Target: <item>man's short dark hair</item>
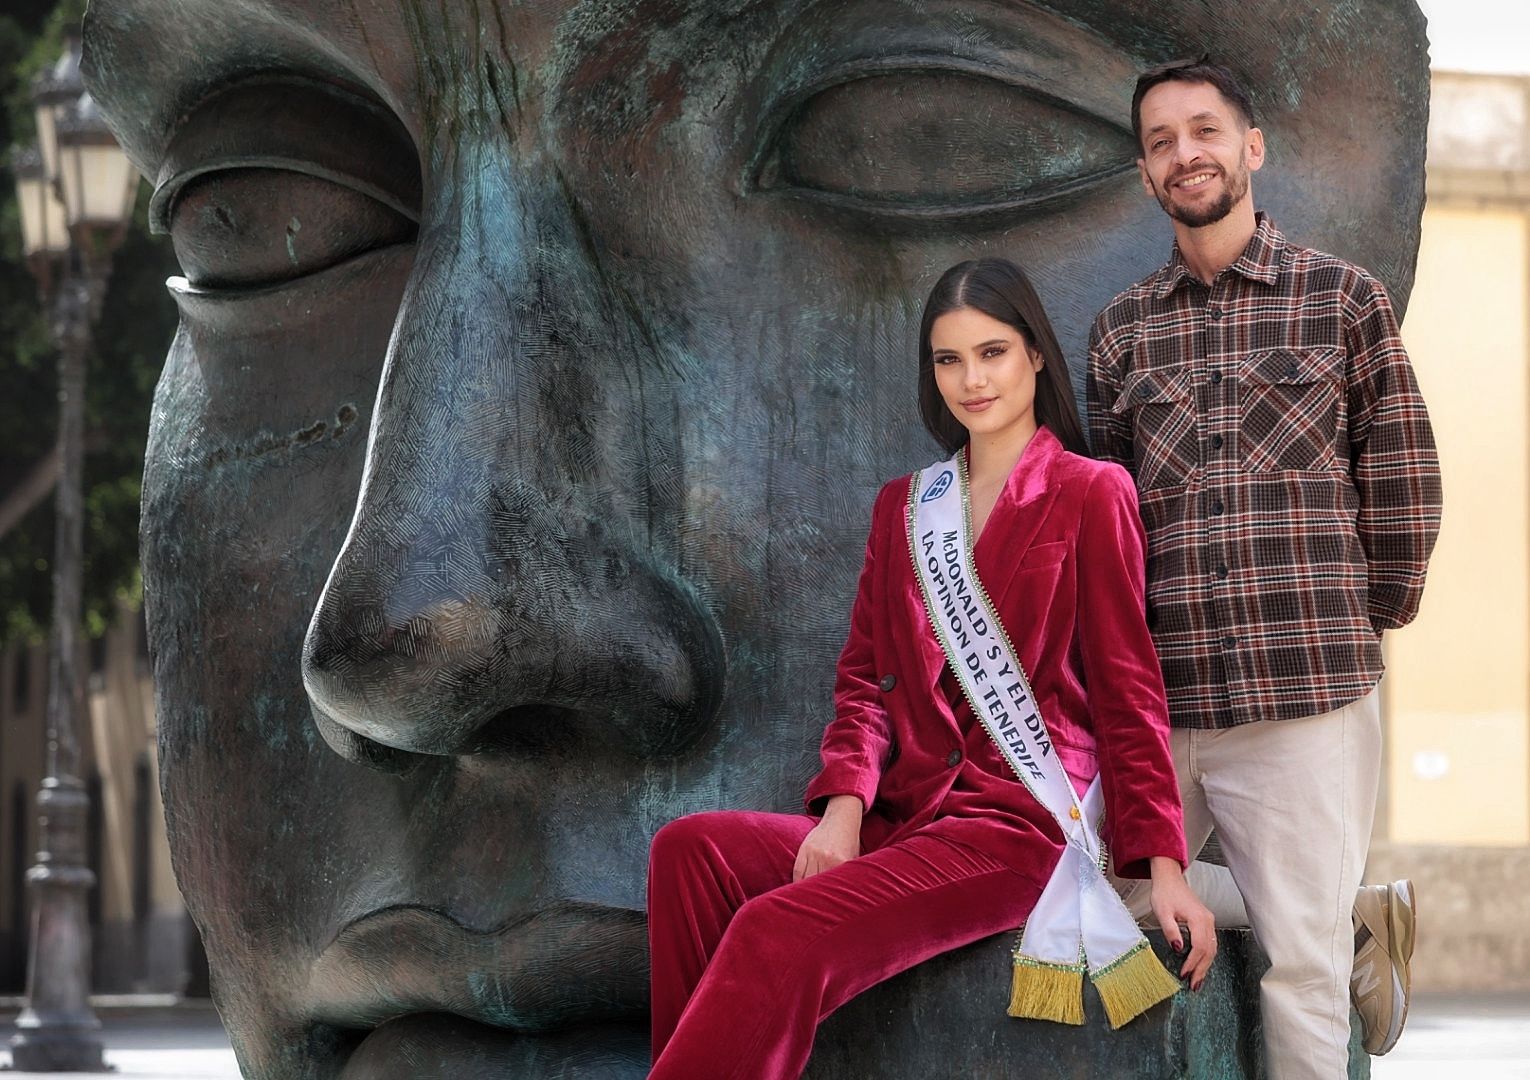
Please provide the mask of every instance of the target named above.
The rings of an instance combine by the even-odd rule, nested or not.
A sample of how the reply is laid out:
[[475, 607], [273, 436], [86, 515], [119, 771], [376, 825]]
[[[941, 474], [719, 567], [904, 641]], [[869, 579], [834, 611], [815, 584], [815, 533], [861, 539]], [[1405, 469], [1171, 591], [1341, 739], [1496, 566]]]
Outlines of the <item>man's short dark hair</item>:
[[1226, 67], [1212, 62], [1208, 56], [1203, 55], [1195, 59], [1184, 59], [1167, 62], [1144, 71], [1137, 80], [1131, 107], [1131, 117], [1134, 136], [1141, 147], [1141, 103], [1147, 92], [1157, 85], [1172, 81], [1212, 85], [1240, 113], [1246, 127], [1256, 126], [1251, 100], [1236, 76]]

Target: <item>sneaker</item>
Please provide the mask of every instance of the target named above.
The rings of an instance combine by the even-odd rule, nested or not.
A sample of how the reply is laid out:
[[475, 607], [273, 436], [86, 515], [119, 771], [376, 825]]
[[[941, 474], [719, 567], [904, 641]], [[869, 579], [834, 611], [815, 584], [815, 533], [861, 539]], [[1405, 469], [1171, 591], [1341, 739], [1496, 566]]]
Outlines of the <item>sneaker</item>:
[[1388, 885], [1361, 886], [1357, 894], [1353, 916], [1355, 957], [1351, 981], [1351, 998], [1362, 1019], [1364, 1048], [1370, 1055], [1384, 1055], [1396, 1045], [1407, 1017], [1411, 985], [1410, 963], [1416, 937], [1416, 907], [1410, 880], [1403, 879]]

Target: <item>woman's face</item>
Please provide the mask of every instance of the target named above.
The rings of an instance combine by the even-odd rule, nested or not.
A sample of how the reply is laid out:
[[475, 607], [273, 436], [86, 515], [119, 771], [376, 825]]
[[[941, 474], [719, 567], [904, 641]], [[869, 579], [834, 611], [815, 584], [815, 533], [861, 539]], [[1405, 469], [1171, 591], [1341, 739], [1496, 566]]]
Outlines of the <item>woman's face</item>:
[[1043, 360], [1017, 328], [968, 306], [939, 316], [932, 325], [930, 339], [936, 384], [947, 407], [974, 438], [1035, 432], [1034, 406], [1037, 376]]

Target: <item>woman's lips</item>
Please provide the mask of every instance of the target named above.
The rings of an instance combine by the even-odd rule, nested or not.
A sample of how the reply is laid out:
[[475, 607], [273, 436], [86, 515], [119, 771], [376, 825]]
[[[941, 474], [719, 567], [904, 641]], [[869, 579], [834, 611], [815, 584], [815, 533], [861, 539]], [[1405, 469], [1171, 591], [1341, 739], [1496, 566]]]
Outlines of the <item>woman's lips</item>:
[[987, 397], [989, 398], [972, 399], [961, 403], [964, 409], [969, 412], [981, 412], [986, 410], [997, 400], [997, 397]]

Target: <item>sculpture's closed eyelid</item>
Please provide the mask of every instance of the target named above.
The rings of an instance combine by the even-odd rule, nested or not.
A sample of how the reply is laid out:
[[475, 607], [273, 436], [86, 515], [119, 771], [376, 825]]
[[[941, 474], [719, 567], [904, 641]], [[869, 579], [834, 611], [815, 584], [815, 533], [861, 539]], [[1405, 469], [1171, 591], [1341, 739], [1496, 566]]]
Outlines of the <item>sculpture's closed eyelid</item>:
[[905, 219], [946, 220], [1035, 208], [1131, 170], [1132, 144], [1125, 129], [1039, 91], [999, 78], [981, 66], [941, 58], [937, 61], [891, 60], [845, 73], [788, 104], [765, 131], [753, 157], [745, 191], [798, 194], [842, 209]]
[[[1137, 153], [1125, 123], [1137, 64], [1106, 36], [1028, 3], [987, 4], [930, 0], [916, 8], [898, 8], [892, 22], [886, 5], [848, 0], [792, 26], [755, 77], [756, 122], [746, 142], [741, 191], [804, 197], [828, 206], [897, 221], [959, 221], [979, 215], [1029, 211], [1129, 171]], [[1080, 69], [1098, 72], [1096, 79], [1079, 80]]]
[[229, 169], [280, 169], [308, 175], [349, 187], [418, 224], [421, 204], [421, 173], [415, 148], [398, 119], [375, 103], [337, 87], [293, 77], [272, 76], [246, 80], [209, 98], [193, 110], [174, 136], [162, 160], [150, 206], [150, 224], [155, 232], [170, 233], [178, 197], [188, 184], [207, 174]]
[[291, 76], [265, 76], [245, 80], [204, 99], [179, 127], [164, 157], [149, 214], [154, 229], [171, 234], [187, 287], [211, 297], [288, 285], [369, 251], [413, 242], [421, 214], [421, 171], [413, 144], [396, 118], [371, 99], [325, 83]]
[[946, 69], [987, 76], [1044, 95], [1062, 105], [1105, 122], [1126, 124], [1136, 76], [1150, 57], [1133, 55], [1133, 43], [1111, 32], [1115, 27], [1093, 27], [1065, 17], [1031, 0], [923, 0], [918, 5], [872, 0], [838, 0], [816, 6], [784, 31], [754, 79], [760, 118], [804, 102], [811, 94], [854, 76], [891, 70]]

